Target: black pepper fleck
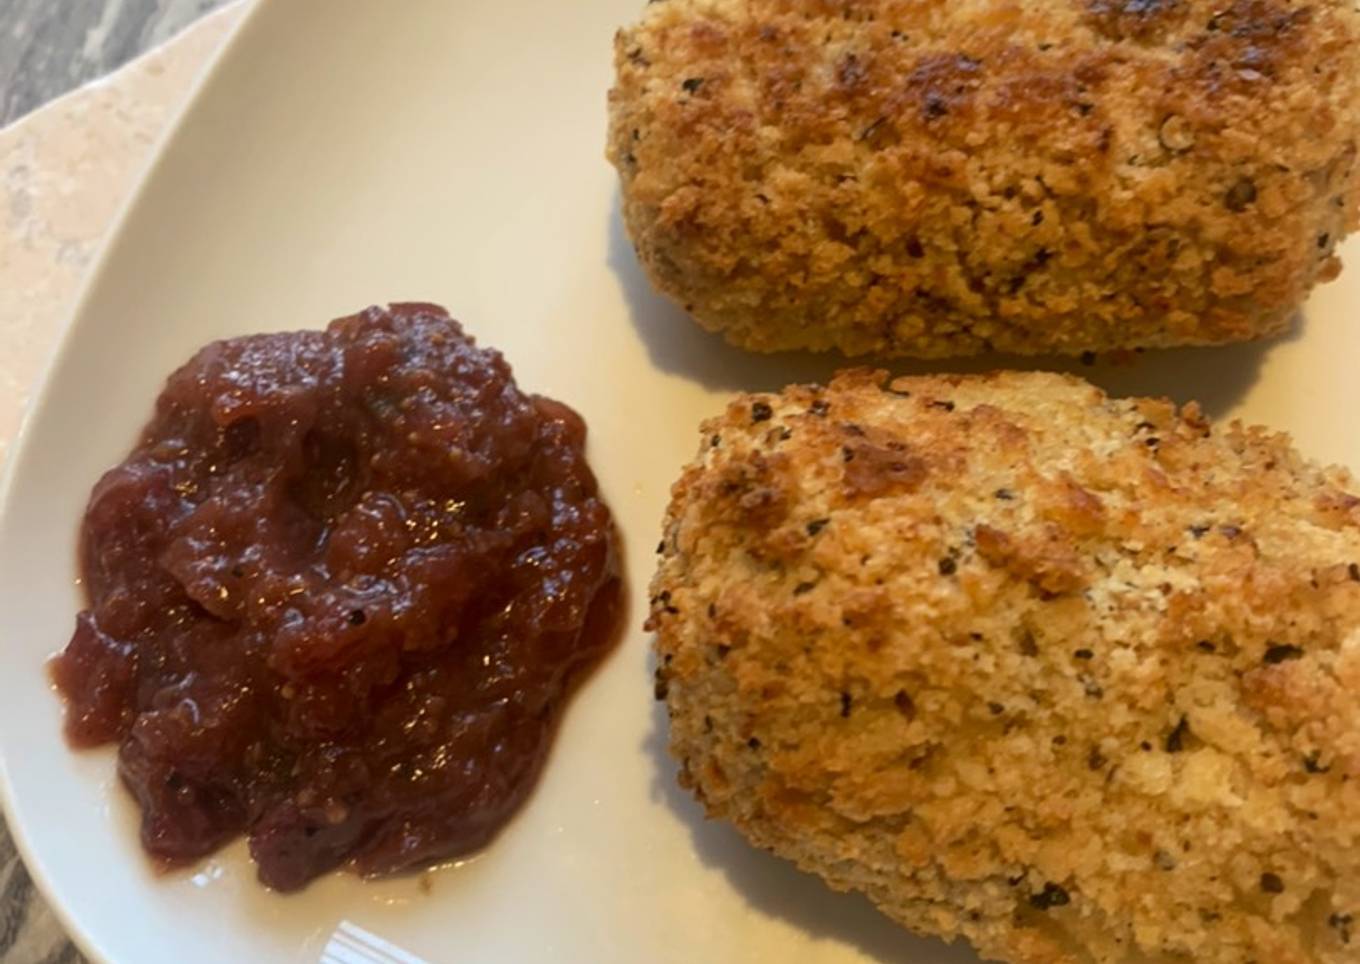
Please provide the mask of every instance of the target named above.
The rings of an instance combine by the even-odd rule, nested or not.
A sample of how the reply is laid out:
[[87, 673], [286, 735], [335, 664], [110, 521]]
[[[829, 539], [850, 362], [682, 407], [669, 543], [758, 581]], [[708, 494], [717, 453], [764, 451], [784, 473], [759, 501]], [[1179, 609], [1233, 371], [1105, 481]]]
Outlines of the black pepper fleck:
[[759, 750], [762, 744], [760, 740], [755, 737], [751, 737], [747, 742], [748, 747], [753, 750]]
[[1040, 893], [1032, 894], [1029, 898], [1030, 905], [1040, 910], [1047, 910], [1053, 907], [1067, 906], [1070, 902], [1070, 896], [1064, 888], [1057, 884], [1048, 881]]
[[850, 714], [852, 703], [852, 696], [847, 692], [840, 693], [840, 714], [842, 718], [847, 718]]
[[957, 561], [951, 557], [943, 557], [938, 562], [938, 569], [941, 575], [948, 576], [955, 574], [957, 571]]
[[813, 402], [809, 409], [809, 414], [820, 417], [825, 417], [828, 413], [830, 409], [830, 404], [824, 400], [818, 400]]
[[1003, 501], [1010, 501], [1015, 498], [1014, 494], [1009, 490], [1005, 488], [1000, 488], [995, 491], [994, 496], [997, 499]]
[[829, 518], [824, 518], [811, 521], [806, 525], [806, 531], [809, 536], [815, 536], [821, 532], [830, 522]]
[[682, 87], [686, 92], [691, 94], [695, 93], [703, 86], [704, 82], [703, 78], [688, 78], [682, 82]]
[[1257, 190], [1253, 181], [1248, 178], [1241, 178], [1227, 192], [1224, 199], [1225, 206], [1235, 213], [1240, 213], [1257, 200]]
[[1283, 893], [1285, 888], [1283, 882], [1279, 876], [1272, 872], [1266, 872], [1261, 875], [1260, 882], [1260, 887], [1263, 892], [1275, 894]]
[[751, 408], [752, 422], [757, 423], [769, 420], [773, 416], [773, 411], [770, 405], [762, 401], [758, 401], [753, 404]]
[[366, 622], [366, 615], [362, 609], [353, 609], [348, 615], [348, 621], [351, 625], [360, 626]]
[[1187, 718], [1183, 716], [1167, 737], [1164, 750], [1168, 753], [1179, 753], [1183, 751], [1185, 738], [1190, 731]]
[[1269, 646], [1263, 659], [1266, 664], [1274, 665], [1302, 658], [1304, 651], [1299, 647], [1292, 645], [1283, 644]]
[[1328, 919], [1328, 926], [1337, 931], [1338, 936], [1342, 943], [1348, 945], [1351, 939], [1351, 932], [1350, 927], [1353, 921], [1353, 915], [1349, 914], [1332, 913]]
[[793, 596], [800, 596], [809, 592], [815, 587], [815, 583], [803, 581], [797, 584], [793, 591]]
[[1315, 750], [1303, 759], [1304, 769], [1311, 774], [1324, 774], [1330, 772], [1331, 766], [1322, 766], [1320, 763], [1320, 751]]
[[1074, 658], [1081, 660], [1089, 660], [1093, 659], [1094, 654], [1092, 650], [1086, 648], [1076, 649], [1073, 654]]
[[1347, 570], [1349, 578], [1353, 581], [1360, 582], [1360, 564], [1359, 564], [1353, 562], [1348, 565]]

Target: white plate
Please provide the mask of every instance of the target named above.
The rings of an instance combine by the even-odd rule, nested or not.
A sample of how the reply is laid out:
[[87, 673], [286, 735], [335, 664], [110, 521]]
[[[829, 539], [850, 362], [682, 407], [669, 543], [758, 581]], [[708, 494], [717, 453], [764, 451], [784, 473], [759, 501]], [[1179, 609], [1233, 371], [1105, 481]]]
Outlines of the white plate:
[[[12, 460], [0, 528], [0, 738], [8, 818], [34, 876], [83, 948], [97, 959], [132, 963], [317, 961], [329, 935], [346, 919], [434, 962], [976, 961], [968, 951], [908, 937], [858, 898], [836, 895], [701, 818], [698, 808], [675, 787], [651, 690], [642, 605], [668, 484], [696, 446], [695, 426], [727, 393], [827, 375], [834, 359], [746, 357], [702, 333], [648, 290], [619, 224], [615, 178], [602, 158], [613, 30], [637, 14], [643, 0], [402, 0], [273, 0], [250, 15], [163, 152], [96, 271]], [[112, 752], [70, 753], [60, 737], [60, 707], [44, 676], [44, 660], [66, 642], [80, 598], [73, 581], [75, 532], [91, 483], [131, 445], [166, 374], [210, 338], [317, 325], [372, 302], [415, 299], [442, 302], [482, 340], [505, 350], [523, 386], [568, 400], [589, 420], [592, 459], [626, 538], [632, 598], [625, 641], [572, 705], [541, 786], [522, 816], [478, 859], [433, 873], [428, 894], [412, 878], [369, 884], [336, 874], [287, 899], [259, 889], [240, 843], [187, 873], [156, 877], [138, 849], [134, 810], [114, 781]], [[1290, 430], [1310, 455], [1360, 465], [1351, 423], [1360, 401], [1352, 360], [1360, 356], [1360, 248], [1350, 245], [1351, 271], [1313, 298], [1302, 334], [1275, 344], [1145, 355], [1132, 367], [1086, 371], [1114, 390], [1203, 399], [1212, 414], [1238, 413]]]

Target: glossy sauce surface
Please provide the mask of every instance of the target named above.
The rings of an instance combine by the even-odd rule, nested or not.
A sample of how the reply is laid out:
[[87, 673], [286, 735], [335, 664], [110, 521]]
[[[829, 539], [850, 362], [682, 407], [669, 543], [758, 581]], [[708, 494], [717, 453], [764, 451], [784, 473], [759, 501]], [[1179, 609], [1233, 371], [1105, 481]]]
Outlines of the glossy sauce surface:
[[142, 807], [144, 847], [166, 863], [188, 862], [247, 832], [262, 882], [287, 891], [345, 863], [365, 874], [390, 873], [472, 851], [486, 843], [525, 799], [541, 766], [571, 679], [606, 650], [616, 621], [619, 584], [614, 528], [584, 457], [585, 425], [566, 405], [520, 392], [500, 354], [479, 347], [437, 306], [405, 303], [336, 320], [326, 331], [254, 336], [209, 345], [169, 379], [137, 448], [95, 485], [81, 531], [81, 564], [90, 602], [52, 673], [68, 702], [67, 735], [79, 746], [119, 741], [119, 773]]

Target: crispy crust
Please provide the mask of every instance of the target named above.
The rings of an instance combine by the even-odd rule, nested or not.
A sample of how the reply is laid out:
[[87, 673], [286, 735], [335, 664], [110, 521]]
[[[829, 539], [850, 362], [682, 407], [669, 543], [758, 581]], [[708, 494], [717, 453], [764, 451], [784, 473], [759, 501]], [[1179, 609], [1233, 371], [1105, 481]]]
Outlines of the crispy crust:
[[1030, 964], [1125, 964], [1141, 954], [1211, 964], [1342, 964], [1360, 953], [1360, 506], [1350, 475], [1304, 461], [1282, 435], [1236, 424], [1213, 430], [1196, 409], [1151, 399], [1111, 399], [1078, 378], [1046, 374], [903, 378], [884, 389], [882, 372], [845, 372], [830, 384], [741, 397], [702, 428], [702, 449], [673, 489], [650, 612], [658, 654], [658, 696], [666, 699], [682, 780], [713, 815], [840, 889], [858, 889], [915, 932], [970, 939], [985, 956]]
[[608, 156], [621, 175], [624, 217], [654, 284], [735, 344], [761, 351], [797, 348], [937, 357], [987, 351], [1064, 352], [1236, 341], [1280, 333], [1313, 284], [1340, 271], [1333, 250], [1360, 213], [1356, 146], [1360, 136], [1360, 15], [1350, 0], [837, 0], [661, 0], [616, 38]]

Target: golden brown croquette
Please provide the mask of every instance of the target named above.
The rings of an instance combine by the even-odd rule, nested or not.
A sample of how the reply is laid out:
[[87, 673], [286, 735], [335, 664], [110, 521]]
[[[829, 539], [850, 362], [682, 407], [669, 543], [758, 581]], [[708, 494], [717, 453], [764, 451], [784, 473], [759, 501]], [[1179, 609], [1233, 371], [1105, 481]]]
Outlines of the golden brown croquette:
[[1356, 151], [1360, 130], [1360, 14], [1349, 0], [661, 0], [615, 39], [617, 82], [611, 94], [608, 155], [621, 176], [624, 217], [642, 261], [656, 286], [736, 345], [761, 351], [799, 348], [934, 357], [985, 352], [1059, 353], [1238, 341], [1282, 333], [1314, 283], [1334, 277], [1341, 265], [1333, 252], [1360, 212]]
[[1205, 964], [1340, 964], [1360, 959], [1360, 498], [1349, 474], [1304, 460], [1283, 435], [1237, 424], [1213, 428], [1196, 408], [1153, 399], [1112, 399], [1076, 377], [1041, 374], [902, 378], [862, 371], [774, 395], [744, 395], [702, 428], [702, 449], [674, 487], [651, 604], [659, 677], [682, 781], [713, 815], [839, 889], [857, 889], [914, 932], [971, 940], [984, 956], [1026, 964], [1124, 964], [1144, 958]]

